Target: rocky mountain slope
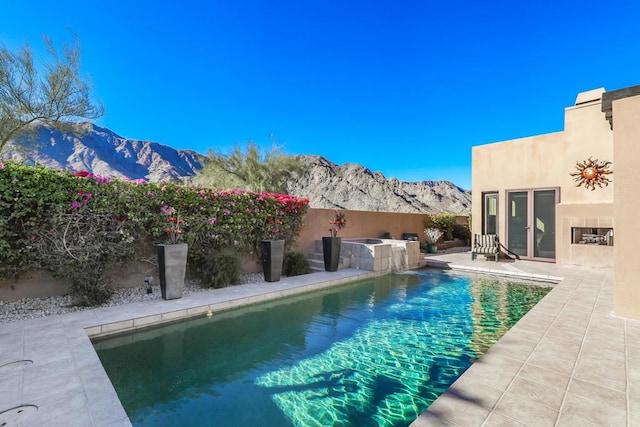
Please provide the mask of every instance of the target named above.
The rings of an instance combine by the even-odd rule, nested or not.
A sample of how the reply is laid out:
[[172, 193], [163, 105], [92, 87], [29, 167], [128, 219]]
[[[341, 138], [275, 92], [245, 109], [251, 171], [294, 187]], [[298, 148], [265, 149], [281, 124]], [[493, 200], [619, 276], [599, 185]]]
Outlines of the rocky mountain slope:
[[125, 139], [110, 130], [90, 123], [82, 123], [75, 125], [80, 128], [80, 134], [64, 133], [47, 126], [39, 126], [36, 131], [35, 142], [30, 150], [17, 149], [15, 143], [10, 143], [5, 152], [10, 154], [2, 156], [14, 160], [25, 160], [32, 164], [37, 162], [50, 168], [73, 171], [87, 171], [97, 174], [116, 178], [143, 179], [150, 181], [178, 181], [193, 176], [202, 166], [203, 156], [193, 151], [176, 149], [154, 142]]
[[[153, 181], [188, 181], [202, 166], [203, 156], [193, 151], [176, 149], [154, 142], [125, 139], [108, 129], [88, 123], [77, 124], [84, 132], [79, 136], [69, 133], [64, 133], [46, 126], [40, 126], [37, 131], [35, 148], [29, 151], [19, 150], [14, 144], [10, 144], [3, 157], [15, 160], [24, 159], [31, 164], [37, 162], [51, 168], [74, 171], [84, 170], [105, 176]], [[358, 164], [337, 165], [320, 156], [305, 155], [299, 157], [306, 167], [306, 173], [289, 183], [289, 192], [294, 195], [309, 198], [311, 208], [338, 208], [354, 210], [418, 213], [438, 213], [442, 212], [466, 215], [470, 212], [471, 194], [448, 181], [403, 182], [394, 178], [388, 179], [379, 172], [374, 172]]]
[[379, 172], [374, 172], [358, 164], [337, 165], [320, 156], [299, 156], [306, 166], [307, 173], [289, 184], [289, 192], [294, 195], [309, 198], [311, 206], [317, 208], [337, 208], [353, 210], [400, 212], [411, 213], [452, 213], [460, 215], [468, 215], [471, 207], [471, 194], [448, 181], [403, 182], [394, 178], [388, 179]]

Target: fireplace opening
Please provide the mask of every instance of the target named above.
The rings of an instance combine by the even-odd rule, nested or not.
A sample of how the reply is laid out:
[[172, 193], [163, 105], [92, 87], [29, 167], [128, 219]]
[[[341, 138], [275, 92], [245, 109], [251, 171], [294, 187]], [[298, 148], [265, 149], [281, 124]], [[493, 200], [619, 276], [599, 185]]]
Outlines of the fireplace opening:
[[572, 227], [572, 244], [598, 245], [613, 246], [613, 228], [582, 227]]

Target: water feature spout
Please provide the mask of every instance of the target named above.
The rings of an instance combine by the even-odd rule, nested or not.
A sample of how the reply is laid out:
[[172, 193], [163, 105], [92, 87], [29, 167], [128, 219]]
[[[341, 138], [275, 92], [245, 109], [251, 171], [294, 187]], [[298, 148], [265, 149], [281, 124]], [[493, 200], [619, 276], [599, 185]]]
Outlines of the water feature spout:
[[400, 272], [408, 270], [408, 261], [407, 254], [405, 246], [396, 245], [392, 245], [391, 250], [390, 268], [392, 272]]

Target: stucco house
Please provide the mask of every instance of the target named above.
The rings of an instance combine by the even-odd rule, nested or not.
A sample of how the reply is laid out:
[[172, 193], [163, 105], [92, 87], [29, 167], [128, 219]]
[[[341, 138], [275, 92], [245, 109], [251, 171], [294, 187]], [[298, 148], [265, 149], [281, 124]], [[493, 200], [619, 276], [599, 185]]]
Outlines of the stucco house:
[[565, 108], [564, 131], [472, 147], [473, 234], [497, 234], [504, 246], [524, 259], [614, 270], [614, 315], [640, 319], [640, 179], [637, 168], [640, 163], [640, 85], [609, 92], [597, 89], [578, 94], [575, 105]]

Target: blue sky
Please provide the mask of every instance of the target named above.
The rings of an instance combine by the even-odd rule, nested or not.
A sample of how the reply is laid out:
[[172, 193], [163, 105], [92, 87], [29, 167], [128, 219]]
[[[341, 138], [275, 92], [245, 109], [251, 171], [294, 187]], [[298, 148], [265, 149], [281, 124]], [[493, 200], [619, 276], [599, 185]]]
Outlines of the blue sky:
[[447, 2], [417, 1], [291, 1], [259, 0], [162, 2], [133, 0], [101, 2], [0, 0], [0, 43], [14, 50], [27, 40], [36, 53], [43, 53], [42, 34], [50, 35], [59, 47], [76, 33], [82, 44], [83, 72], [91, 76], [95, 94], [105, 106], [106, 114], [96, 122], [127, 138], [147, 140], [204, 153], [210, 149], [226, 151], [250, 141], [270, 149], [272, 134], [287, 154], [319, 154], [338, 164], [357, 163], [404, 181], [447, 179], [466, 189], [471, 187], [471, 146], [562, 130], [565, 107], [573, 105], [577, 93], [600, 87], [612, 90], [640, 84], [640, 2], [634, 0], [590, 1], [469, 1]]

